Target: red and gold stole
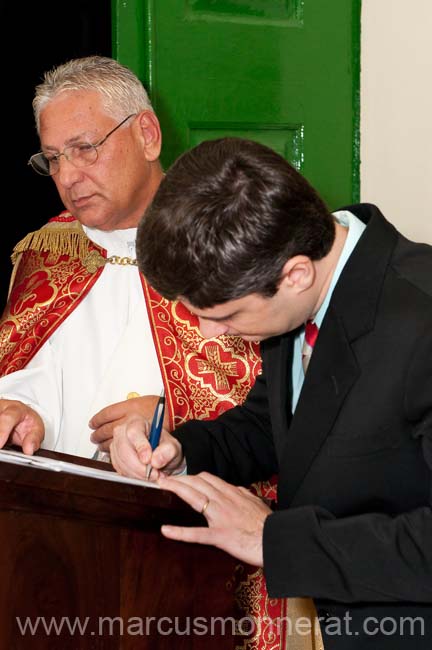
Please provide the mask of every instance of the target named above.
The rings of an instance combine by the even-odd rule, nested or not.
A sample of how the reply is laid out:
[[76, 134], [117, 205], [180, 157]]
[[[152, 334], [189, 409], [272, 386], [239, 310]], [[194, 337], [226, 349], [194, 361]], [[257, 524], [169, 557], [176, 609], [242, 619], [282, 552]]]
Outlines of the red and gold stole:
[[86, 236], [80, 224], [67, 212], [63, 212], [37, 231], [28, 235], [15, 247], [12, 258], [14, 264], [8, 300], [0, 322], [0, 376], [22, 369], [32, 358], [63, 321], [78, 305], [87, 294], [99, 277], [103, 267], [88, 270], [88, 266], [96, 255], [100, 258], [101, 252]]
[[204, 339], [200, 332], [197, 317], [189, 312], [183, 304], [177, 301], [172, 302], [163, 298], [142, 278], [143, 287], [155, 345], [166, 391], [172, 429], [191, 419], [213, 419], [228, 409], [244, 401], [261, 367], [259, 348], [256, 344], [247, 342], [238, 337], [224, 336], [208, 340]]
[[[67, 212], [63, 212], [37, 231], [28, 235], [15, 247], [12, 259], [15, 263], [8, 302], [0, 322], [0, 376], [23, 368], [70, 313], [77, 307], [99, 278], [107, 257], [106, 251], [89, 240], [78, 221]], [[178, 301], [171, 302], [161, 297], [142, 277], [142, 283], [154, 341], [165, 387], [171, 425], [174, 427], [190, 419], [213, 419], [228, 409], [243, 402], [261, 369], [259, 346], [237, 337], [225, 336], [207, 340], [200, 335], [197, 318]], [[254, 632], [238, 646], [245, 650], [275, 650], [280, 648], [282, 639], [278, 628], [271, 623], [284, 617], [284, 600], [268, 599], [262, 570], [240, 564], [233, 582], [237, 590], [236, 596], [241, 609], [252, 622]], [[252, 486], [260, 496], [274, 500], [276, 493], [274, 481]]]

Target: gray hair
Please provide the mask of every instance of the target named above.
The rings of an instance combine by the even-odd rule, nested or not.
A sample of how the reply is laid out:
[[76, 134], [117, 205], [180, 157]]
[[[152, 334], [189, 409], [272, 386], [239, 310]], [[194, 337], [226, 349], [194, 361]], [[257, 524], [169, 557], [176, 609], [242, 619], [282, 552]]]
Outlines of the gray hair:
[[67, 91], [91, 90], [99, 92], [102, 98], [103, 106], [109, 116], [119, 120], [129, 114], [153, 109], [146, 91], [138, 77], [128, 68], [111, 58], [99, 56], [89, 56], [84, 58], [73, 59], [46, 72], [43, 78], [43, 82], [36, 87], [33, 102], [33, 109], [37, 132], [40, 133], [40, 114], [47, 104], [61, 93]]

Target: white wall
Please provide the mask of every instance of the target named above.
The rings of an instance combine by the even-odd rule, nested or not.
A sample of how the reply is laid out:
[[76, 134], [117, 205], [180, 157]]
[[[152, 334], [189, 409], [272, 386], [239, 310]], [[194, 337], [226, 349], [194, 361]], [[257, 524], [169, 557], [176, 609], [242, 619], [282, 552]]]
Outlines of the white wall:
[[387, 218], [404, 234], [414, 240], [432, 242], [432, 0], [362, 0], [361, 79], [361, 200], [377, 204]]

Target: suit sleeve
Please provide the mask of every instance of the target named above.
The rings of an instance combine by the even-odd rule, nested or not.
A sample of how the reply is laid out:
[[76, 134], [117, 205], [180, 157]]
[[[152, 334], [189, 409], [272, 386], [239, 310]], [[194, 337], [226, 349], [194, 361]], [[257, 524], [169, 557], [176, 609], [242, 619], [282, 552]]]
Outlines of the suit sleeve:
[[234, 484], [248, 485], [255, 481], [268, 478], [277, 471], [277, 464], [271, 429], [265, 380], [262, 374], [257, 379], [244, 404], [233, 408], [213, 421], [205, 421], [193, 420], [176, 429], [172, 434], [181, 442], [187, 462], [188, 474], [195, 474], [201, 471], [208, 471]]

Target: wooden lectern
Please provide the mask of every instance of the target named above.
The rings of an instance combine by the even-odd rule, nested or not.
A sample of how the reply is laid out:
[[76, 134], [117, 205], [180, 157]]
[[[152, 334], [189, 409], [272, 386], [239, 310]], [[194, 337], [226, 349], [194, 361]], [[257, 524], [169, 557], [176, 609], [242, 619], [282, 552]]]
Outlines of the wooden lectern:
[[[165, 491], [0, 462], [0, 519], [1, 541], [0, 566], [0, 649], [94, 650], [225, 649], [243, 647], [245, 636], [236, 636], [235, 621], [243, 617], [234, 600], [239, 562], [215, 548], [169, 541], [160, 535], [161, 523], [205, 525], [205, 520], [175, 496]], [[50, 452], [41, 452], [46, 456], [106, 469], [106, 464]]]

